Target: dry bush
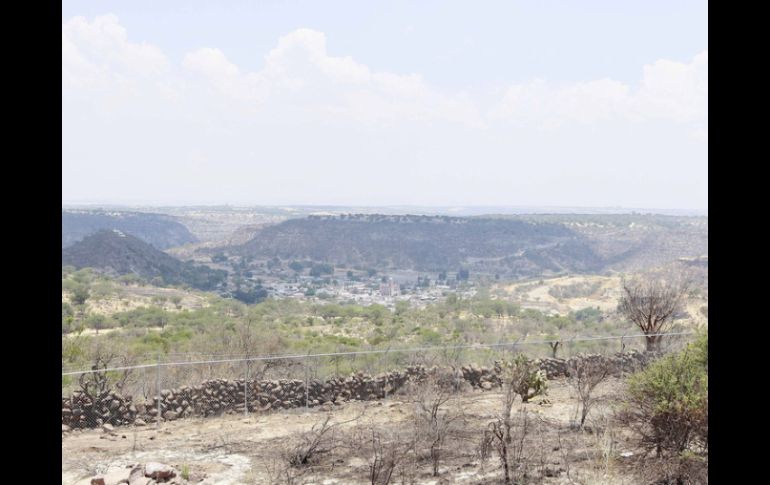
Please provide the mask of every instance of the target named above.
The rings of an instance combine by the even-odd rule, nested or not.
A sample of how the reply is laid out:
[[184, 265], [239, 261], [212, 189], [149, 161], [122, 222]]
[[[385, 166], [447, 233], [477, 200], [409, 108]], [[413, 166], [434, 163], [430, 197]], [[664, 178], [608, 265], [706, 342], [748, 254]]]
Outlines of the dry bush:
[[654, 485], [708, 485], [708, 456], [701, 456], [689, 453], [685, 453], [679, 456], [662, 458], [653, 458], [641, 456], [631, 462], [631, 467], [634, 471], [638, 482]]
[[[265, 470], [268, 485], [294, 485], [299, 483], [299, 471], [291, 466], [286, 464], [284, 460], [275, 458], [265, 465]], [[254, 477], [254, 483], [258, 483]]]
[[93, 358], [92, 372], [81, 374], [78, 380], [79, 387], [83, 394], [92, 405], [84, 409], [87, 421], [92, 424], [96, 424], [101, 421], [113, 424], [119, 413], [111, 412], [107, 415], [102, 415], [100, 410], [108, 406], [112, 400], [111, 394], [115, 392], [122, 394], [132, 375], [132, 369], [126, 369], [115, 371], [107, 371], [112, 367], [126, 367], [134, 363], [131, 356], [118, 354], [115, 349], [102, 345], [97, 345], [94, 350]]
[[428, 447], [433, 476], [438, 476], [440, 471], [440, 465], [448, 439], [454, 435], [459, 433], [462, 428], [463, 414], [454, 407], [448, 405], [457, 391], [456, 378], [453, 372], [446, 372], [436, 371], [417, 386], [413, 400], [415, 407], [415, 431], [419, 443], [424, 444]]
[[[501, 416], [489, 423], [483, 434], [479, 448], [479, 452], [482, 464], [492, 457], [498, 458], [503, 474], [503, 482], [508, 485], [535, 478], [537, 474], [542, 475], [553, 473], [546, 465], [548, 457], [545, 436], [547, 423], [538, 416], [534, 416], [524, 407], [515, 413], [507, 416]], [[532, 436], [541, 438], [538, 443]]]
[[611, 374], [610, 369], [602, 359], [580, 358], [571, 360], [568, 368], [569, 376], [568, 381], [578, 400], [578, 405], [575, 413], [576, 421], [578, 416], [580, 417], [579, 423], [579, 427], [583, 429], [587, 417], [590, 411], [599, 400], [595, 395], [594, 391], [598, 385], [605, 381]]
[[403, 433], [390, 433], [370, 427], [367, 431], [368, 438], [358, 443], [359, 447], [363, 446], [369, 455], [369, 473], [368, 477], [370, 485], [386, 485], [393, 482], [395, 472], [400, 471], [403, 478], [406, 473], [404, 465], [410, 453], [414, 452], [415, 441]]
[[[512, 415], [513, 405], [518, 395], [524, 404], [538, 395], [546, 393], [547, 381], [544, 374], [534, 362], [522, 354], [518, 354], [511, 362], [501, 362], [501, 377], [503, 392], [501, 400], [502, 408], [496, 419], [488, 424], [483, 434], [479, 449], [483, 464], [490, 456], [495, 456], [499, 459], [503, 473], [504, 483], [508, 485], [527, 475], [536, 448], [525, 446], [525, 442], [533, 426], [533, 419], [525, 408]], [[538, 426], [542, 435], [542, 421], [538, 419]], [[544, 454], [541, 446], [541, 463], [544, 459]]]
[[313, 425], [312, 429], [298, 436], [293, 443], [289, 444], [283, 451], [283, 459], [290, 466], [296, 468], [317, 464], [324, 455], [331, 452], [340, 446], [340, 442], [336, 432], [339, 426], [358, 420], [364, 412], [349, 420], [333, 423], [331, 423], [332, 414], [327, 414], [324, 420]]

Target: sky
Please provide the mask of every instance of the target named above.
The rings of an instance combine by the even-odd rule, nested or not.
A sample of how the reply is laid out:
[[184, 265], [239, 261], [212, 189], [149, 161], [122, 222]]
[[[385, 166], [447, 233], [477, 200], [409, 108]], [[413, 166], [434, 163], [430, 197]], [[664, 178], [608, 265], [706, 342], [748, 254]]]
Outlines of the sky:
[[352, 205], [632, 207], [707, 211], [708, 155], [708, 38], [706, 1], [421, 1], [163, 1], [64, 1], [62, 5], [62, 203], [290, 205]]

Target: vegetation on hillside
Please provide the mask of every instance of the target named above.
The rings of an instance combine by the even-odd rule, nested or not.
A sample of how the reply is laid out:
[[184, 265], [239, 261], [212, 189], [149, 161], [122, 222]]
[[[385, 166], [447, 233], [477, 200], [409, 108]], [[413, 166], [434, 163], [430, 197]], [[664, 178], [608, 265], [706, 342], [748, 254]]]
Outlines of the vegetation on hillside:
[[62, 264], [82, 268], [96, 268], [114, 275], [135, 275], [159, 285], [179, 285], [184, 284], [203, 290], [212, 290], [220, 287], [225, 283], [227, 272], [191, 262], [183, 262], [155, 248], [149, 244], [129, 234], [113, 230], [102, 230], [87, 237], [73, 245], [62, 250]]
[[159, 249], [165, 249], [190, 243], [196, 242], [197, 238], [183, 225], [170, 216], [161, 214], [144, 213], [120, 211], [88, 210], [62, 210], [62, 248], [70, 246], [86, 237], [99, 231], [116, 229], [127, 233], [132, 234]]

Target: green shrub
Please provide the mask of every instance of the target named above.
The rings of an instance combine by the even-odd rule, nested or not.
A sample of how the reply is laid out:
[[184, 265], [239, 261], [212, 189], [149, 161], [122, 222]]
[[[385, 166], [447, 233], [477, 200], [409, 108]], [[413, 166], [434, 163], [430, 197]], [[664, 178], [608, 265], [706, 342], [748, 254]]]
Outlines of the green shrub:
[[627, 401], [620, 414], [620, 418], [636, 435], [639, 446], [647, 452], [655, 451], [658, 456], [669, 455], [678, 456], [688, 450], [707, 451], [708, 433], [708, 337], [705, 333], [679, 353], [664, 357], [643, 370], [629, 377]]
[[535, 362], [527, 357], [523, 354], [519, 354], [511, 361], [503, 361], [501, 364], [501, 377], [503, 381], [503, 385], [510, 388], [514, 394], [519, 395], [524, 403], [537, 396], [543, 394], [547, 391], [547, 380], [545, 374], [539, 368]]

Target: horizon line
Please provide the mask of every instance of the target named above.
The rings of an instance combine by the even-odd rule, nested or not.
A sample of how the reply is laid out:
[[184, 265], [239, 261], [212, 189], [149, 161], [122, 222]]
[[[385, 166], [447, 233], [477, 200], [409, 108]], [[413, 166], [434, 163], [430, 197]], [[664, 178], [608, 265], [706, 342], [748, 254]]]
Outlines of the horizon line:
[[285, 209], [298, 208], [325, 209], [355, 208], [370, 209], [405, 209], [409, 208], [426, 209], [440, 209], [454, 211], [488, 209], [523, 210], [552, 211], [549, 213], [562, 213], [566, 211], [574, 213], [575, 210], [636, 212], [657, 214], [672, 213], [684, 213], [707, 216], [709, 209], [632, 207], [615, 205], [601, 206], [541, 205], [518, 205], [466, 204], [443, 205], [433, 204], [301, 204], [220, 203], [192, 202], [188, 203], [182, 202], [169, 203], [100, 201], [62, 201], [62, 208], [73, 207], [83, 207], [96, 208], [103, 207], [135, 209], [156, 208], [154, 209], [196, 207], [222, 207], [246, 209], [251, 208], [281, 208]]

